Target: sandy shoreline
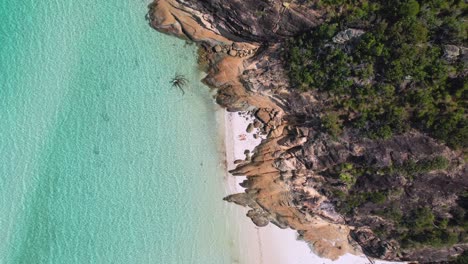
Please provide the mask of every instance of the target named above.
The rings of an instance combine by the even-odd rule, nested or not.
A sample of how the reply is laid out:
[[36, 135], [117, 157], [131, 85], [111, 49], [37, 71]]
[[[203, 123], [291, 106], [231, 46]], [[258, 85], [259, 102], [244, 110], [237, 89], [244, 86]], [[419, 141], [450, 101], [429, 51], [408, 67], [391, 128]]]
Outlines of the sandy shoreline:
[[[283, 230], [272, 224], [262, 228], [256, 227], [253, 223], [246, 215], [248, 208], [238, 206], [239, 208], [236, 221], [239, 233], [237, 238], [238, 242], [241, 247], [241, 253], [238, 260], [240, 264], [314, 264], [323, 263], [358, 264], [371, 263], [365, 256], [356, 256], [349, 254], [343, 256], [335, 261], [319, 257], [313, 253], [307, 244], [302, 241], [297, 240], [297, 234], [295, 230], [289, 229]], [[230, 194], [244, 192], [244, 188], [239, 185], [246, 177], [232, 176], [228, 171], [236, 167], [234, 160], [244, 160], [246, 156], [243, 151], [248, 150], [252, 153], [256, 146], [260, 144], [262, 139], [253, 137], [253, 133], [247, 133], [246, 129], [249, 123], [252, 123], [254, 119], [246, 112], [228, 112], [222, 108], [218, 118], [225, 118], [219, 123], [224, 123], [225, 142], [226, 164], [227, 169], [225, 177], [226, 185], [226, 193]], [[397, 263], [395, 262], [375, 261], [375, 263]]]

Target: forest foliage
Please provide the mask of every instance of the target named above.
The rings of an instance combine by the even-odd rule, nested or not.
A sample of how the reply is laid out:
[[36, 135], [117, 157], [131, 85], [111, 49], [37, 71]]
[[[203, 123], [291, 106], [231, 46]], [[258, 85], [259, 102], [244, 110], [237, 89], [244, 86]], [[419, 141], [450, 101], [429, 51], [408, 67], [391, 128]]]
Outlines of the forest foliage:
[[[466, 150], [468, 142], [467, 99], [468, 94], [467, 67], [461, 56], [457, 59], [447, 60], [444, 56], [444, 46], [449, 44], [461, 47], [467, 45], [467, 24], [466, 20], [467, 4], [462, 0], [431, 0], [427, 1], [405, 0], [388, 1], [322, 0], [315, 4], [330, 10], [330, 19], [320, 26], [288, 41], [288, 50], [286, 55], [290, 79], [293, 85], [304, 92], [310, 90], [328, 94], [331, 101], [328, 113], [323, 116], [324, 128], [334, 136], [346, 126], [360, 130], [369, 138], [387, 138], [407, 131], [412, 128], [429, 134], [454, 149]], [[343, 45], [333, 44], [332, 39], [339, 31], [348, 28], [364, 29], [365, 34], [350, 43]], [[335, 12], [338, 8], [342, 12]]]

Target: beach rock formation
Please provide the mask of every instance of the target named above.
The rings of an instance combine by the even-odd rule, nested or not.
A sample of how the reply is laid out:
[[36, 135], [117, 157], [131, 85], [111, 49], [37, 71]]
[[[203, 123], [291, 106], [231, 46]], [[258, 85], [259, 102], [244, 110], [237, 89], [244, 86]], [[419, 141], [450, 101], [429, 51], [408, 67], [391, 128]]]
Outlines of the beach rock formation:
[[306, 29], [320, 24], [322, 15], [320, 12], [312, 9], [305, 9], [298, 5], [292, 3], [285, 6], [282, 1], [232, 0], [208, 0], [206, 1], [178, 1], [181, 9], [189, 10], [193, 10], [192, 14], [199, 14], [203, 19], [203, 25], [214, 30], [230, 40], [237, 42], [267, 42], [274, 41], [281, 38], [292, 36]]
[[[330, 95], [325, 93], [301, 92], [291, 88], [283, 57], [284, 43], [290, 37], [320, 25], [326, 18], [330, 10], [316, 8], [307, 1], [253, 0], [209, 0], [203, 1], [155, 0], [148, 14], [149, 24], [159, 31], [195, 42], [199, 45], [201, 60], [208, 62], [204, 83], [217, 89], [216, 102], [230, 111], [250, 111], [256, 119], [246, 130], [251, 132], [257, 129], [268, 136], [246, 160], [235, 161], [237, 168], [230, 172], [235, 176], [248, 176], [242, 184], [246, 192], [229, 195], [225, 200], [250, 208], [247, 215], [258, 227], [272, 223], [281, 228], [291, 228], [297, 230], [301, 238], [312, 246], [315, 253], [334, 260], [346, 253], [358, 254], [362, 252], [371, 257], [382, 259], [428, 262], [446, 261], [468, 249], [468, 245], [464, 243], [441, 247], [424, 247], [407, 249], [395, 240], [409, 232], [412, 226], [401, 225], [402, 222], [420, 224], [418, 219], [426, 213], [425, 208], [432, 208], [433, 212], [424, 216], [440, 219], [455, 219], [459, 212], [468, 202], [459, 200], [460, 194], [468, 190], [468, 178], [463, 153], [451, 149], [421, 132], [411, 131], [385, 139], [371, 139], [363, 137], [353, 129], [344, 129], [341, 137], [335, 138], [324, 132], [321, 116]], [[342, 46], [364, 34], [364, 30], [349, 28], [341, 31], [333, 37], [331, 45]], [[449, 61], [466, 56], [466, 48], [449, 45], [445, 49], [445, 56]], [[452, 234], [446, 234], [448, 240]]]

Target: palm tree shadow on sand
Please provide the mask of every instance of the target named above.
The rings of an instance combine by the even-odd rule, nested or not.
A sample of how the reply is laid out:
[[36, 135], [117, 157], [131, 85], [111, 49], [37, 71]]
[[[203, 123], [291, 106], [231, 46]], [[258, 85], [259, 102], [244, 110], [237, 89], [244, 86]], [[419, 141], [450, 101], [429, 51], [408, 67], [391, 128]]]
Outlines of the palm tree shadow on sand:
[[182, 75], [180, 74], [176, 74], [174, 78], [171, 81], [172, 86], [177, 88], [181, 90], [183, 96], [185, 93], [185, 92], [183, 88], [185, 86], [188, 84], [188, 80]]

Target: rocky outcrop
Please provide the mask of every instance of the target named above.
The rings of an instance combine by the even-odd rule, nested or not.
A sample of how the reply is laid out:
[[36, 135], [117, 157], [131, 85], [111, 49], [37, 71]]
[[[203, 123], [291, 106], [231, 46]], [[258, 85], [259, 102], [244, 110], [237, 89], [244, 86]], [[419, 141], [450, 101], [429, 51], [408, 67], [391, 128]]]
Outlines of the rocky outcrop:
[[344, 30], [337, 33], [332, 39], [333, 42], [337, 44], [344, 44], [350, 41], [359, 37], [365, 33], [366, 32], [362, 30], [349, 28], [349, 29]]
[[213, 47], [213, 51], [217, 53], [224, 53], [229, 55], [229, 56], [242, 58], [253, 54], [257, 51], [257, 48], [250, 46], [252, 45], [247, 45], [244, 43], [239, 43], [235, 42], [231, 45], [216, 45]]
[[[429, 263], [433, 264], [437, 263], [444, 264], [451, 264], [455, 263], [453, 262], [448, 262], [447, 259], [452, 259], [460, 255], [464, 252], [468, 251], [468, 246], [465, 244], [461, 244], [446, 248], [435, 249], [431, 248], [423, 248], [416, 250], [412, 252], [407, 255], [407, 259], [411, 259], [420, 263]], [[455, 262], [456, 264], [464, 262]]]
[[[334, 212], [333, 207], [326, 203], [326, 198], [305, 183], [307, 171], [299, 169], [299, 162], [291, 155], [287, 153], [295, 148], [293, 147], [279, 144], [280, 141], [284, 142], [289, 136], [288, 127], [283, 124], [269, 131], [269, 136], [265, 142], [257, 148], [249, 163], [242, 164], [232, 171], [232, 175], [247, 176], [247, 180], [241, 185], [246, 188], [245, 193], [229, 195], [225, 200], [251, 208], [247, 214], [257, 226], [263, 226], [272, 223], [281, 228], [289, 227], [298, 231], [301, 237], [312, 245], [315, 252], [322, 256], [335, 259], [346, 253], [359, 253], [359, 248], [351, 242], [349, 236], [350, 230], [341, 220], [339, 215]], [[303, 208], [306, 196], [309, 210]], [[334, 219], [328, 221], [323, 219]]]
[[188, 8], [202, 14], [203, 20], [222, 35], [236, 42], [274, 42], [282, 38], [292, 36], [308, 28], [315, 26], [321, 22], [322, 13], [315, 10], [292, 3], [287, 6], [283, 5], [283, 1], [275, 0], [207, 0], [205, 1], [178, 1], [184, 8]]
[[454, 45], [445, 45], [444, 48], [444, 57], [450, 60], [453, 59], [457, 58], [460, 54], [460, 48]]
[[371, 256], [379, 256], [384, 259], [393, 259], [397, 258], [396, 250], [397, 248], [389, 242], [382, 241], [368, 228], [359, 228], [353, 232], [353, 238], [361, 245], [365, 245], [364, 250], [364, 254]]
[[[319, 132], [314, 133], [312, 128], [308, 128], [308, 133], [297, 133], [297, 126], [288, 137], [287, 142], [304, 141], [302, 134], [309, 134], [307, 141], [298, 147], [294, 147], [281, 156], [282, 160], [276, 161], [277, 167], [280, 171], [293, 171], [290, 183], [296, 193], [294, 204], [304, 212], [320, 216], [335, 223], [344, 222], [355, 228], [351, 232], [352, 237], [362, 248], [365, 254], [377, 258], [391, 260], [417, 260], [423, 262], [448, 259], [456, 249], [466, 245], [457, 245], [438, 250], [411, 250], [401, 249], [399, 244], [391, 240], [383, 240], [371, 230], [386, 230], [390, 232], [396, 231], [393, 223], [386, 218], [377, 216], [374, 212], [386, 210], [397, 204], [399, 211], [408, 213], [423, 207], [438, 208], [435, 212], [437, 217], [451, 216], [451, 211], [457, 204], [458, 195], [468, 189], [468, 178], [466, 174], [467, 168], [463, 161], [463, 156], [430, 138], [417, 132], [406, 133], [387, 140], [373, 140], [350, 137], [345, 141], [334, 141]], [[355, 208], [353, 213], [343, 217], [335, 212], [323, 212], [324, 207], [327, 203], [336, 204], [340, 199], [333, 194], [338, 190], [346, 190], [345, 186], [339, 187], [341, 183], [335, 177], [330, 177], [341, 164], [356, 168], [375, 168], [377, 172], [358, 178], [353, 188], [353, 192], [362, 193], [385, 192], [391, 194], [387, 200], [378, 204], [366, 203]], [[405, 166], [409, 162], [415, 162], [433, 159], [442, 156], [452, 164], [449, 171], [436, 171], [420, 172], [410, 181], [400, 174], [379, 174], [379, 169], [396, 168]], [[441, 254], [437, 258], [434, 252]]]
[[[257, 129], [268, 136], [252, 155], [248, 153], [246, 160], [236, 160], [237, 168], [230, 172], [236, 176], [248, 176], [241, 186], [246, 188], [245, 193], [232, 194], [224, 199], [249, 208], [247, 216], [259, 227], [271, 223], [283, 228], [291, 228], [297, 230], [301, 238], [310, 244], [318, 255], [334, 259], [346, 253], [358, 253], [362, 251], [370, 256], [390, 260], [417, 260], [424, 262], [431, 260], [445, 260], [465, 249], [467, 245], [458, 245], [438, 250], [401, 250], [396, 241], [385, 241], [372, 231], [378, 229], [395, 230], [391, 222], [375, 215], [376, 206], [369, 203], [354, 209], [354, 214], [345, 214], [337, 210], [340, 201], [336, 195], [348, 189], [336, 177], [337, 169], [344, 164], [359, 168], [373, 168], [372, 173], [357, 180], [352, 187], [358, 192], [367, 192], [403, 190], [381, 205], [385, 207], [391, 202], [398, 202], [399, 209], [405, 212], [424, 205], [442, 209], [435, 213], [442, 215], [450, 215], [449, 209], [455, 205], [456, 193], [468, 188], [468, 179], [462, 155], [447, 148], [427, 136], [417, 132], [411, 132], [384, 140], [372, 140], [359, 137], [357, 133], [348, 129], [340, 139], [334, 139], [322, 132], [320, 116], [328, 95], [309, 92], [299, 93], [289, 88], [289, 83], [282, 59], [283, 40], [320, 24], [326, 11], [311, 9], [310, 5], [276, 0], [208, 0], [204, 1], [156, 0], [150, 7], [148, 16], [151, 26], [160, 31], [193, 41], [199, 45], [201, 60], [207, 62], [207, 75], [202, 82], [217, 89], [216, 102], [230, 111], [249, 111], [257, 118], [247, 130]], [[393, 174], [383, 178], [380, 170], [404, 165], [408, 161], [418, 161], [433, 158], [440, 155], [450, 161], [450, 171], [425, 172], [410, 182], [401, 175]], [[361, 29], [345, 29], [332, 39], [336, 45], [346, 44], [364, 33]], [[466, 49], [459, 47], [446, 47], [446, 59], [453, 60], [466, 57]]]
[[253, 61], [249, 60], [257, 53], [260, 46], [258, 43], [241, 41], [239, 37], [233, 37], [236, 31], [224, 31], [222, 27], [215, 27], [212, 21], [220, 14], [216, 13], [211, 14], [208, 10], [216, 10], [217, 3], [198, 1], [157, 0], [150, 6], [150, 10], [147, 17], [151, 26], [159, 31], [196, 42], [204, 52], [200, 52], [203, 61], [207, 61], [209, 65], [206, 78], [202, 81], [210, 86], [218, 89], [217, 102], [232, 111], [248, 110], [252, 110], [259, 107], [264, 107], [277, 108], [277, 105], [266, 95], [255, 93], [245, 89], [244, 82], [238, 78], [248, 67], [252, 68]]
[[452, 61], [457, 59], [460, 58], [464, 63], [468, 63], [468, 48], [464, 47], [460, 47], [455, 45], [444, 45], [444, 58], [448, 60], [448, 61]]

